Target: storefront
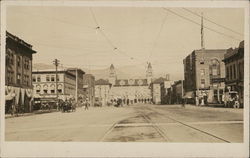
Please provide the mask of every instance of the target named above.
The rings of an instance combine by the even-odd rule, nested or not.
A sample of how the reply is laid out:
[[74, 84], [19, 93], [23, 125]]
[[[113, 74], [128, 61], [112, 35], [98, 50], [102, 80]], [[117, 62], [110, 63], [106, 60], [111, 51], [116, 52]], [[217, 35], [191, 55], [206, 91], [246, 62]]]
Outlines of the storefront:
[[11, 111], [13, 108], [14, 105], [17, 110], [18, 108], [18, 111], [23, 113], [26, 112], [31, 112], [32, 110], [33, 92], [33, 90], [28, 88], [24, 88], [9, 86], [5, 86], [5, 113], [11, 113]]

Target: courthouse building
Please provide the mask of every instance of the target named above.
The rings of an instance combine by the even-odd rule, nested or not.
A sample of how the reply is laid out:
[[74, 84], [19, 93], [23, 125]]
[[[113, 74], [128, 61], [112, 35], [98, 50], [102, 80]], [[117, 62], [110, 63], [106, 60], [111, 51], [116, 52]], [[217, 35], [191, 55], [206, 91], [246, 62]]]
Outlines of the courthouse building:
[[227, 50], [227, 52], [224, 57], [224, 61], [226, 69], [226, 81], [225, 79], [227, 89], [233, 91], [237, 91], [239, 95], [240, 103], [241, 104], [243, 104], [243, 99], [244, 93], [243, 95], [244, 89], [244, 41], [242, 41], [241, 43], [240, 41], [239, 47], [234, 49], [231, 48]]
[[225, 85], [224, 78], [225, 80], [225, 65], [223, 61], [222, 61], [227, 50], [225, 49], [203, 49], [199, 50], [195, 50], [183, 60], [184, 68], [184, 75], [185, 83], [184, 85], [185, 95], [184, 97], [193, 99], [193, 101], [203, 98], [207, 103], [222, 103], [222, 97], [224, 93]]
[[152, 98], [151, 96], [151, 92], [149, 86], [152, 81], [152, 76], [153, 78], [152, 71], [152, 67], [150, 63], [149, 63], [146, 71], [146, 75], [145, 78], [139, 79], [132, 78], [126, 79], [118, 79], [118, 77], [116, 74], [115, 68], [113, 64], [110, 67], [110, 72], [108, 81], [111, 83], [111, 88], [109, 97], [111, 102], [117, 101], [118, 99], [122, 99], [123, 103], [126, 104], [131, 104], [141, 102], [150, 102]]
[[21, 106], [24, 112], [29, 112], [33, 109], [31, 105], [32, 99], [32, 55], [37, 52], [33, 50], [31, 45], [27, 43], [21, 39], [15, 36], [8, 32], [6, 32], [6, 57], [5, 80], [5, 95], [6, 105], [5, 112], [8, 113], [10, 109], [11, 105], [15, 104], [19, 109]]

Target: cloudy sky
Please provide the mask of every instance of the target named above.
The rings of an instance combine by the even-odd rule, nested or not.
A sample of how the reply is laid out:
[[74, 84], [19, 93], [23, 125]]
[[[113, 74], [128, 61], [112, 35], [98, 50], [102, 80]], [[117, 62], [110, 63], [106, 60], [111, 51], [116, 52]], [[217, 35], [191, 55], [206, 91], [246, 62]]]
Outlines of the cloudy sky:
[[[106, 68], [112, 63], [118, 67], [132, 65], [144, 67], [148, 61], [152, 63], [155, 73], [166, 73], [183, 75], [183, 58], [196, 49], [200, 49], [200, 26], [194, 23], [199, 24], [201, 20], [199, 16], [194, 15], [203, 13], [204, 17], [217, 24], [204, 20], [204, 26], [210, 29], [204, 29], [205, 49], [226, 49], [232, 47], [237, 47], [240, 41], [243, 40], [244, 24], [244, 11], [241, 9], [220, 9], [188, 8], [188, 10], [181, 8], [171, 8], [171, 12], [167, 11], [162, 8], [110, 7], [27, 7], [9, 6], [7, 9], [7, 31], [21, 38], [32, 45], [38, 53], [34, 55], [33, 63], [46, 63], [51, 64], [54, 58], [58, 58], [64, 66], [75, 66], [84, 68], [99, 69]], [[218, 26], [222, 25], [228, 29]]]

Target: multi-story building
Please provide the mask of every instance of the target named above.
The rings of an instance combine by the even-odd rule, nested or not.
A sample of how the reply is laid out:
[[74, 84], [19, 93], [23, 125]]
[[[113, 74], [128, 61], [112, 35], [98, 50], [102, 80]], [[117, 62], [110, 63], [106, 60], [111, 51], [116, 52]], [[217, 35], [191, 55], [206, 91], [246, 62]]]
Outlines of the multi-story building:
[[[55, 100], [58, 94], [58, 99], [62, 99], [64, 100], [70, 98], [75, 98], [76, 94], [76, 78], [75, 74], [70, 71], [64, 70], [63, 69], [57, 71], [57, 83], [56, 80], [56, 71], [54, 70], [37, 70], [32, 72], [33, 86], [34, 90], [35, 98], [40, 98], [44, 100]], [[57, 85], [57, 89], [56, 91], [56, 87]]]
[[5, 89], [6, 111], [8, 113], [11, 106], [13, 104], [23, 108], [24, 112], [30, 112], [32, 109], [31, 103], [32, 99], [32, 55], [37, 52], [33, 50], [31, 45], [27, 43], [21, 39], [13, 35], [8, 32], [6, 32], [6, 58], [5, 81]]
[[179, 81], [175, 81], [173, 85], [171, 86], [172, 88], [171, 87], [172, 91], [172, 103], [175, 104], [180, 104], [182, 103], [183, 93], [183, 80], [177, 80]]
[[84, 95], [84, 99], [90, 101], [88, 102], [92, 105], [90, 106], [93, 106], [95, 102], [95, 77], [91, 74], [84, 74], [83, 77], [83, 81]]
[[112, 83], [111, 85], [107, 80], [102, 79], [98, 79], [100, 80], [95, 81], [95, 96], [96, 100], [100, 101], [104, 106], [107, 105], [110, 99], [109, 99], [111, 87]]
[[76, 89], [77, 89], [76, 93], [77, 97], [76, 96], [77, 102], [79, 99], [83, 99], [84, 98], [84, 94], [83, 81], [83, 76], [85, 73], [84, 71], [78, 68], [68, 68], [67, 71], [75, 75], [77, 80]]
[[227, 50], [227, 52], [224, 57], [224, 61], [226, 69], [226, 77], [225, 81], [227, 90], [236, 91], [238, 92], [239, 96], [240, 104], [243, 104], [244, 98], [243, 100], [244, 93], [243, 95], [244, 89], [244, 41], [241, 41], [238, 48], [233, 49], [231, 48]]
[[225, 52], [226, 54], [226, 49], [202, 49], [200, 50], [195, 50], [183, 60], [184, 66], [184, 72], [185, 86], [184, 84], [185, 96], [187, 98], [191, 98], [194, 100], [201, 99], [207, 103], [222, 103], [222, 97], [224, 93], [225, 85], [224, 81], [225, 75], [225, 65], [223, 61]]
[[153, 79], [152, 83], [150, 85], [151, 92], [152, 98], [153, 103], [156, 104], [167, 104], [168, 100], [167, 102], [167, 88], [171, 87], [172, 81], [170, 80], [170, 76], [168, 73], [165, 78], [161, 77], [156, 79]]
[[138, 79], [139, 78], [121, 79], [117, 79], [117, 77], [115, 69], [113, 63], [110, 67], [109, 82], [110, 83], [112, 84], [110, 94], [110, 102], [117, 101], [118, 99], [122, 99], [123, 103], [126, 104], [131, 104], [141, 102], [150, 102], [152, 97], [151, 98], [151, 94], [149, 86], [152, 80], [152, 67], [150, 63], [149, 62], [146, 72], [146, 78]]

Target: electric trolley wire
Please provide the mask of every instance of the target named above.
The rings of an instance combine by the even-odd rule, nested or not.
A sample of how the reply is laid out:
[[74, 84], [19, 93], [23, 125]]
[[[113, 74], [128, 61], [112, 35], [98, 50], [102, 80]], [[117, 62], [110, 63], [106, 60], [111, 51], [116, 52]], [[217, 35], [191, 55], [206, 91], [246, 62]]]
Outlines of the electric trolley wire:
[[[169, 9], [165, 8], [163, 8], [164, 10], [169, 12], [177, 16], [182, 18], [195, 24], [200, 26], [200, 23], [197, 22], [188, 18], [177, 13]], [[224, 33], [218, 31], [209, 27], [205, 26], [203, 27], [211, 31], [224, 36], [230, 38], [234, 40], [241, 41], [243, 41], [230, 35], [228, 35]]]
[[154, 50], [156, 46], [156, 44], [159, 38], [162, 31], [162, 30], [167, 18], [167, 15], [166, 15], [163, 20], [161, 24], [160, 28], [156, 37], [154, 41], [153, 46], [149, 53], [151, 53], [149, 55], [149, 59], [150, 59]]
[[[209, 22], [214, 24], [220, 27], [235, 33], [239, 35], [243, 36], [245, 35], [234, 30], [223, 25], [217, 23], [205, 17], [202, 18], [205, 19], [203, 20], [209, 21]], [[185, 8], [182, 8], [185, 10], [190, 13], [199, 17], [202, 17], [202, 16], [197, 13], [194, 12], [189, 9]]]
[[137, 58], [135, 58], [128, 55], [128, 54], [117, 47], [115, 45], [105, 33], [103, 29], [99, 24], [95, 14], [94, 15], [94, 10], [93, 12], [92, 8], [89, 8], [90, 11], [96, 25], [96, 31], [97, 29], [100, 33], [111, 47], [113, 48], [113, 50], [117, 52], [130, 58], [132, 60]]

